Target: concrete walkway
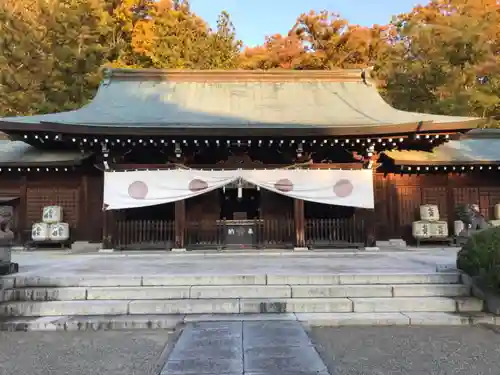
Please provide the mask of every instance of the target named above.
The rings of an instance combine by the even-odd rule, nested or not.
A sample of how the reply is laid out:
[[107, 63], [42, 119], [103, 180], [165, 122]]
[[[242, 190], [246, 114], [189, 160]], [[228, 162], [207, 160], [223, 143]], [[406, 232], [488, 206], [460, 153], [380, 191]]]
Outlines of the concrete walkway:
[[298, 322], [286, 321], [231, 321], [224, 322], [210, 322], [189, 324], [183, 331], [160, 374], [163, 375], [314, 375], [329, 375], [327, 369], [305, 331]]

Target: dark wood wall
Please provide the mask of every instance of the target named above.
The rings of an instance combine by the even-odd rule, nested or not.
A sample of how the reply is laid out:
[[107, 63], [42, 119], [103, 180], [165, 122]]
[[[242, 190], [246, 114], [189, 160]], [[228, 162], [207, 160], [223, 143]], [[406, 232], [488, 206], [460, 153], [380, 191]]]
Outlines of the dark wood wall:
[[72, 238], [79, 240], [102, 241], [102, 210], [103, 178], [102, 173], [96, 170], [90, 171], [52, 172], [28, 172], [24, 174], [3, 172], [0, 176], [0, 197], [15, 196], [20, 198], [11, 202], [1, 203], [5, 205], [13, 205], [15, 209], [15, 230], [25, 239], [30, 237], [30, 230], [33, 223], [41, 221], [44, 206], [54, 205], [63, 206], [63, 221], [69, 223], [72, 233]]
[[[413, 174], [409, 175], [374, 173], [375, 210], [357, 210], [356, 216], [361, 215], [372, 221], [371, 230], [375, 239], [401, 238], [411, 239], [411, 223], [418, 219], [419, 206], [423, 204], [438, 204], [441, 219], [450, 222], [450, 229], [455, 217], [455, 206], [464, 203], [478, 203], [484, 215], [490, 219], [494, 219], [494, 206], [500, 202], [500, 173], [482, 171], [466, 174]], [[15, 196], [20, 197], [15, 203], [16, 228], [27, 232], [33, 223], [40, 221], [43, 207], [49, 205], [61, 205], [64, 211], [64, 221], [70, 224], [75, 239], [97, 242], [102, 241], [103, 212], [102, 214], [103, 173], [95, 169], [69, 172], [43, 172], [21, 174], [7, 173], [0, 173], [0, 198]], [[220, 210], [220, 202], [216, 192], [212, 192], [186, 201], [186, 220], [218, 220]], [[261, 198], [261, 218], [291, 218], [293, 214], [293, 200], [263, 190]]]
[[406, 239], [411, 239], [411, 226], [412, 222], [419, 219], [419, 206], [423, 204], [438, 204], [441, 220], [449, 222], [451, 230], [453, 221], [456, 220], [455, 213], [456, 206], [466, 203], [479, 203], [482, 213], [489, 219], [494, 219], [494, 206], [500, 202], [500, 174], [493, 172], [474, 172], [465, 174], [424, 174], [420, 175], [414, 174], [407, 175], [375, 173], [374, 178], [375, 200], [375, 231], [377, 239], [397, 238], [402, 237]]

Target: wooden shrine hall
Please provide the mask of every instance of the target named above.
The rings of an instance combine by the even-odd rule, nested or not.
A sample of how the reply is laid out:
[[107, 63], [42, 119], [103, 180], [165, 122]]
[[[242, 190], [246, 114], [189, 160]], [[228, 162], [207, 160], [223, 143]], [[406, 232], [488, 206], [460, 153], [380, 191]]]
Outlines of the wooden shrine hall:
[[442, 218], [453, 223], [454, 207], [463, 202], [478, 203], [487, 215], [500, 200], [498, 179], [500, 160], [500, 132], [476, 129], [484, 119], [413, 113], [397, 110], [384, 101], [366, 72], [358, 70], [313, 71], [176, 71], [113, 69], [103, 71], [104, 78], [94, 99], [82, 108], [68, 112], [22, 117], [0, 118], [0, 128], [9, 138], [0, 141], [0, 205], [14, 207], [15, 228], [19, 244], [31, 240], [31, 226], [39, 221], [44, 206], [61, 206], [73, 241], [102, 242], [105, 248], [128, 249], [217, 248], [345, 247], [369, 245], [378, 239], [401, 238], [411, 241], [411, 223], [420, 204], [438, 204]]

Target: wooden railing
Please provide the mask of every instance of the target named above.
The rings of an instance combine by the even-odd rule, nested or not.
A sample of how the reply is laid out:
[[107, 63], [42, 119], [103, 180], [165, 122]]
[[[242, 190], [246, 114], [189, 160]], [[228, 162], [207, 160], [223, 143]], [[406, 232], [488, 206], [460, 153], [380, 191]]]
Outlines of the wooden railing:
[[293, 248], [296, 242], [295, 229], [295, 224], [293, 219], [287, 219], [275, 219], [263, 220], [258, 232], [257, 231], [259, 247], [264, 248]]
[[219, 224], [214, 220], [209, 221], [191, 221], [186, 223], [185, 240], [185, 245], [187, 249], [215, 248], [220, 249], [224, 247], [223, 241], [224, 237], [224, 226]]
[[112, 239], [114, 248], [119, 249], [170, 249], [174, 247], [175, 233], [174, 221], [158, 220], [125, 220], [123, 221], [117, 221]]
[[[174, 221], [156, 220], [120, 220], [115, 223], [112, 241], [115, 249], [163, 249], [167, 250], [175, 247], [175, 228]], [[351, 218], [347, 219], [305, 219], [305, 237], [306, 245], [312, 248], [353, 247], [362, 246], [365, 242], [365, 234], [363, 219]], [[255, 231], [253, 247], [262, 248], [288, 248], [296, 245], [295, 228], [293, 219], [268, 219], [261, 221], [253, 227]], [[213, 220], [209, 221], [186, 222], [184, 241], [186, 249], [223, 249], [228, 247], [225, 242], [225, 232], [227, 228], [222, 222]]]
[[366, 236], [364, 220], [353, 218], [331, 219], [305, 219], [305, 237], [306, 245], [312, 248], [356, 247], [363, 246], [366, 241]]
[[[295, 236], [295, 229], [293, 220], [281, 219], [263, 220], [251, 228], [255, 231], [255, 238], [254, 247], [261, 248], [274, 248], [293, 247]], [[228, 247], [225, 241], [225, 232], [227, 228], [223, 222], [211, 221], [203, 221], [199, 222], [190, 222], [186, 223], [186, 230], [185, 243], [187, 249], [212, 248], [224, 249]]]

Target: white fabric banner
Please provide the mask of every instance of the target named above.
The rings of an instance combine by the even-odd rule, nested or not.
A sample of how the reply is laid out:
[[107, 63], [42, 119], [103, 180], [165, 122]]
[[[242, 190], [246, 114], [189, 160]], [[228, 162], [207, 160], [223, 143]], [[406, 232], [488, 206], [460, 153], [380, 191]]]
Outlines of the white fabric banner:
[[104, 208], [109, 210], [142, 207], [173, 202], [193, 197], [213, 190], [242, 179], [250, 183], [273, 192], [297, 199], [325, 204], [347, 206], [363, 208], [374, 208], [373, 176], [371, 170], [287, 170], [283, 169], [265, 170], [219, 170], [217, 171], [176, 169], [178, 170], [110, 172], [105, 172], [104, 185]]
[[325, 204], [347, 206], [363, 208], [374, 208], [373, 176], [371, 170], [351, 170], [300, 169], [296, 170], [248, 170], [242, 171], [242, 177], [248, 182], [279, 194], [302, 200]]
[[214, 190], [237, 180], [239, 176], [238, 171], [226, 171], [222, 170], [216, 171], [176, 169], [178, 170], [144, 171], [105, 172], [104, 181], [104, 204], [106, 210], [143, 207], [173, 202], [189, 198]]

